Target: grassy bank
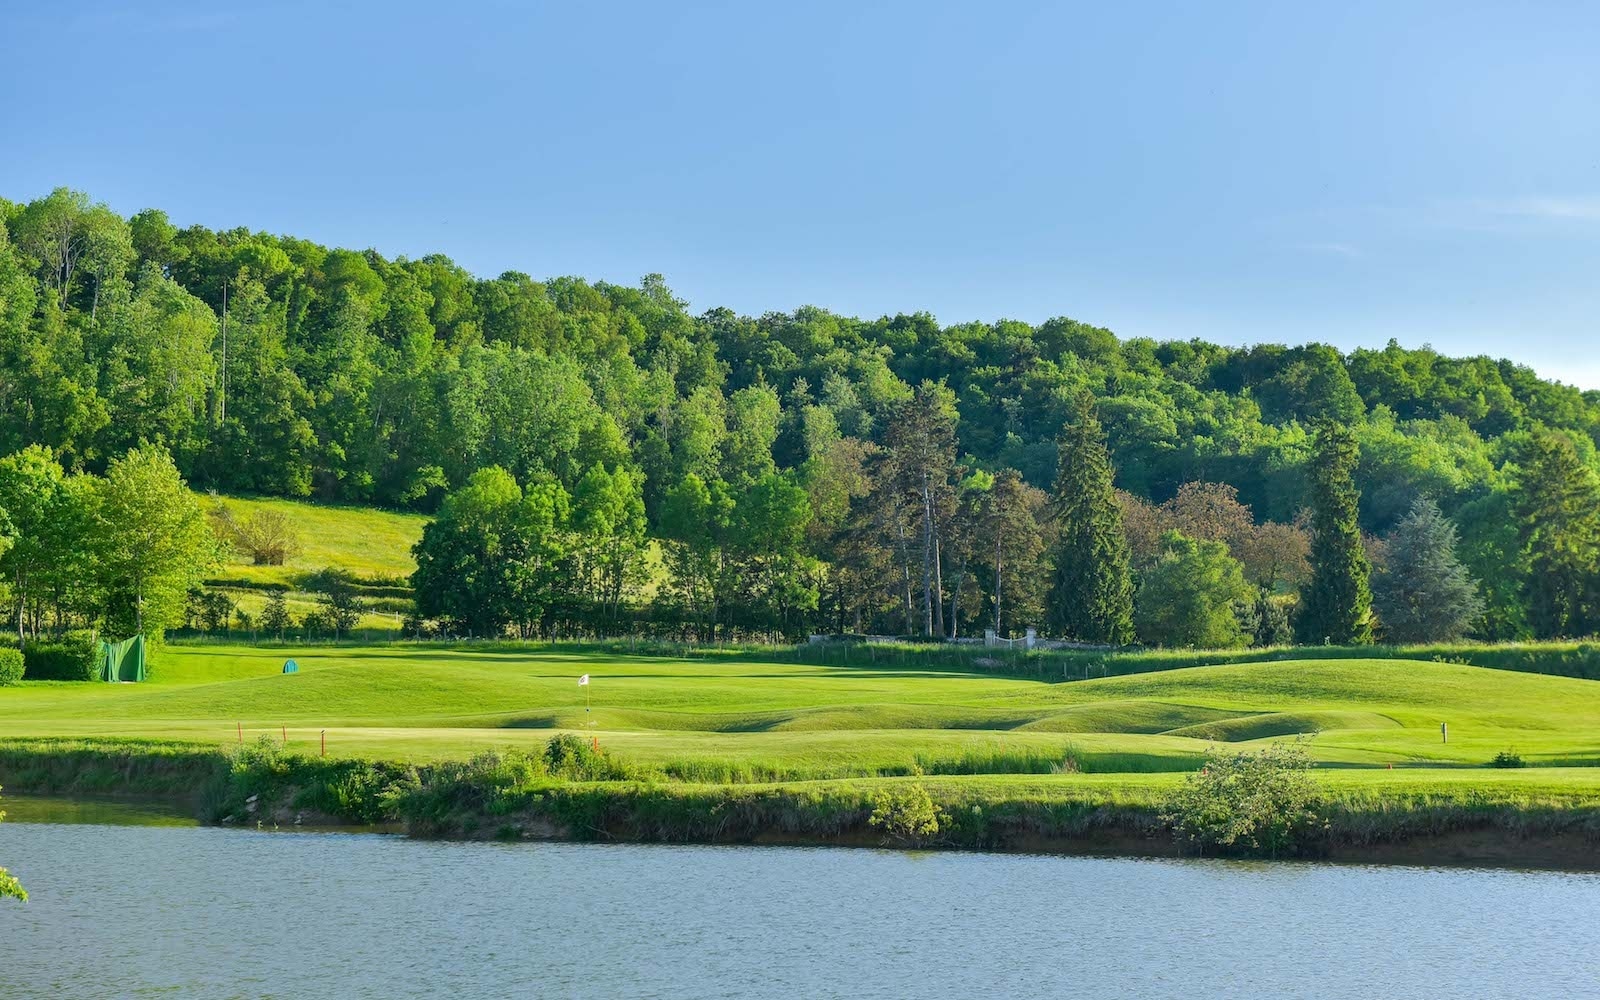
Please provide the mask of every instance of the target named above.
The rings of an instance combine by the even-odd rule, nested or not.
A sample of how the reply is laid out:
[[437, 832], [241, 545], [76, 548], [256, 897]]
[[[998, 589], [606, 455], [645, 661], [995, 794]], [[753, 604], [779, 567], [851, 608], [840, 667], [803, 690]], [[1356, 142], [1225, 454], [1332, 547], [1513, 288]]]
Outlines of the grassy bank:
[[[418, 835], [486, 839], [552, 839], [719, 843], [800, 843], [1167, 854], [1181, 851], [1162, 818], [1181, 775], [1127, 775], [907, 777], [735, 785], [649, 780], [583, 780], [552, 772], [538, 756], [486, 753], [472, 760], [428, 765], [315, 758], [283, 751], [265, 740], [229, 754], [201, 747], [66, 741], [12, 741], [0, 746], [0, 782], [24, 794], [85, 795], [116, 791], [183, 799], [203, 822], [281, 827], [299, 824], [383, 824]], [[1387, 771], [1379, 782], [1356, 781], [1350, 771], [1318, 775], [1319, 811], [1326, 822], [1299, 843], [1299, 855], [1380, 860], [1412, 854], [1459, 860], [1534, 860], [1588, 868], [1600, 865], [1600, 785], [1590, 769], [1545, 769], [1517, 774], [1463, 770], [1444, 782]], [[939, 812], [939, 831], [907, 841], [871, 823], [887, 792], [925, 790]]]
[[359, 579], [393, 581], [402, 584], [415, 568], [410, 549], [421, 536], [426, 516], [356, 506], [325, 504], [270, 498], [223, 497], [216, 499], [206, 496], [200, 499], [208, 508], [219, 502], [226, 505], [238, 520], [245, 521], [259, 511], [284, 516], [301, 542], [300, 550], [280, 566], [254, 566], [246, 553], [232, 553], [226, 565], [218, 571], [219, 579], [236, 581], [243, 585], [295, 588], [311, 575], [330, 569], [345, 572]]

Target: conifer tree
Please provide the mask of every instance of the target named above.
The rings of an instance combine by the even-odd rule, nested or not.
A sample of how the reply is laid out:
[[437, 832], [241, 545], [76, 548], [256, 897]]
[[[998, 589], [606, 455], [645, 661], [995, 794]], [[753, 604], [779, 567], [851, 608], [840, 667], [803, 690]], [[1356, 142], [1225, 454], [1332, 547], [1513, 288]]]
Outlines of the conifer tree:
[[1373, 602], [1387, 642], [1416, 643], [1454, 641], [1468, 633], [1485, 608], [1475, 583], [1456, 555], [1457, 531], [1430, 498], [1420, 498], [1388, 537], [1381, 565], [1372, 578]]
[[1522, 461], [1520, 508], [1522, 540], [1529, 556], [1528, 619], [1537, 638], [1552, 638], [1582, 634], [1595, 625], [1595, 577], [1600, 568], [1600, 487], [1592, 470], [1582, 463], [1571, 440], [1562, 433], [1546, 432], [1535, 436]]
[[1317, 429], [1309, 472], [1312, 514], [1312, 576], [1302, 591], [1298, 629], [1302, 643], [1360, 644], [1372, 641], [1370, 568], [1357, 520], [1360, 495], [1352, 480], [1360, 455], [1354, 436], [1344, 425], [1325, 421]]
[[1058, 469], [1051, 501], [1060, 534], [1055, 550], [1055, 572], [1048, 605], [1049, 625], [1061, 637], [1092, 643], [1125, 644], [1133, 640], [1133, 591], [1127, 546], [1120, 509], [1112, 484], [1112, 469], [1104, 435], [1090, 396], [1082, 393], [1075, 402], [1075, 417], [1066, 427], [1059, 445]]
[[1007, 468], [994, 477], [994, 485], [983, 499], [977, 524], [981, 556], [991, 574], [991, 599], [993, 606], [993, 626], [997, 634], [1005, 635], [1005, 624], [1017, 621], [1017, 611], [1037, 606], [1047, 575], [1040, 569], [1047, 544], [1039, 519], [1040, 512], [1048, 507], [1049, 500], [1042, 492], [1024, 482], [1016, 470]]
[[1252, 646], [1265, 647], [1287, 645], [1293, 642], [1293, 631], [1285, 605], [1274, 598], [1270, 588], [1263, 586], [1258, 589], [1256, 600], [1250, 616], [1253, 621], [1253, 631]]

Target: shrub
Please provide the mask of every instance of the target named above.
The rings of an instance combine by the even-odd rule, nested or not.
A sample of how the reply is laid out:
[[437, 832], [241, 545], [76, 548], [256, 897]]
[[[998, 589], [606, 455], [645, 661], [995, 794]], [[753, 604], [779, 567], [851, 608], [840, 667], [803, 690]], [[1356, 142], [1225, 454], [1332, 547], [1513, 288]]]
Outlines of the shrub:
[[236, 774], [263, 773], [281, 777], [289, 773], [292, 758], [282, 743], [267, 734], [260, 734], [250, 742], [241, 744], [229, 754], [231, 771]]
[[902, 784], [897, 783], [874, 793], [873, 810], [868, 820], [869, 826], [883, 830], [889, 840], [908, 845], [921, 845], [939, 833], [941, 815], [928, 792], [920, 783]]
[[0, 686], [7, 686], [15, 683], [22, 678], [24, 670], [24, 659], [22, 654], [19, 650], [7, 648], [0, 650]]
[[546, 771], [552, 776], [577, 781], [621, 780], [628, 777], [627, 768], [618, 762], [612, 761], [596, 741], [587, 741], [575, 734], [565, 733], [551, 738], [546, 745], [543, 760]]
[[314, 588], [319, 591], [318, 600], [321, 613], [337, 639], [341, 638], [358, 625], [363, 605], [357, 594], [357, 589], [349, 575], [335, 569], [325, 569], [314, 577]]
[[1498, 768], [1522, 768], [1526, 766], [1526, 762], [1522, 756], [1513, 749], [1508, 748], [1497, 753], [1491, 761], [1490, 766]]
[[31, 641], [25, 644], [22, 655], [25, 663], [25, 673], [29, 680], [52, 680], [79, 681], [98, 680], [100, 676], [97, 641], [92, 632], [67, 632], [59, 638]]
[[384, 817], [402, 819], [412, 832], [431, 834], [470, 829], [485, 816], [503, 816], [525, 808], [537, 795], [536, 788], [543, 783], [545, 772], [543, 759], [517, 750], [481, 752], [467, 761], [444, 762], [427, 768], [409, 770], [390, 779], [376, 795], [376, 808]]
[[[28, 895], [22, 884], [3, 867], [0, 867], [0, 898], [15, 898], [25, 903], [28, 899]], [[0, 820], [4, 819], [5, 815], [4, 811], [0, 809]]]
[[219, 501], [211, 513], [212, 522], [218, 534], [235, 548], [250, 556], [254, 565], [280, 566], [301, 552], [302, 547], [297, 528], [288, 516], [276, 510], [260, 509], [251, 512], [244, 521], [238, 520], [227, 505]]
[[331, 630], [331, 626], [326, 615], [319, 611], [312, 611], [306, 613], [302, 621], [302, 631], [307, 639], [316, 639], [324, 636]]
[[1229, 853], [1275, 857], [1303, 848], [1305, 837], [1319, 825], [1316, 788], [1310, 776], [1311, 760], [1302, 742], [1298, 739], [1291, 743], [1276, 743], [1256, 752], [1208, 749], [1203, 767], [1189, 776], [1173, 798], [1163, 820], [1171, 826], [1178, 838], [1204, 851], [1208, 847]]

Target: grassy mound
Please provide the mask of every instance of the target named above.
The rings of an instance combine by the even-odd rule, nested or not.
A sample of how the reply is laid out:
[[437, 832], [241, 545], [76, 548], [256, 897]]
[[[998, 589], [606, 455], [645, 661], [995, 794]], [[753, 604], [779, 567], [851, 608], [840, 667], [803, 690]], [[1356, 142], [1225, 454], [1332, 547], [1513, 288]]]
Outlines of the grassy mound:
[[1398, 722], [1385, 715], [1369, 712], [1328, 710], [1324, 711], [1276, 712], [1236, 716], [1231, 718], [1188, 726], [1170, 731], [1172, 735], [1188, 736], [1214, 741], [1239, 742], [1282, 736], [1319, 733], [1328, 730], [1369, 730], [1400, 726]]

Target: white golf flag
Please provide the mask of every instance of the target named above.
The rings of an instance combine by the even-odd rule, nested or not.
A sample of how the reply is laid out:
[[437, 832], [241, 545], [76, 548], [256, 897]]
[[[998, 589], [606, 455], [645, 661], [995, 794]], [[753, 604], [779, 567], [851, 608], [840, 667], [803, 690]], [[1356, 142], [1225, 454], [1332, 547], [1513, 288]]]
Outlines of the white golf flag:
[[578, 681], [579, 686], [587, 686], [590, 681], [589, 674], [583, 674]]

